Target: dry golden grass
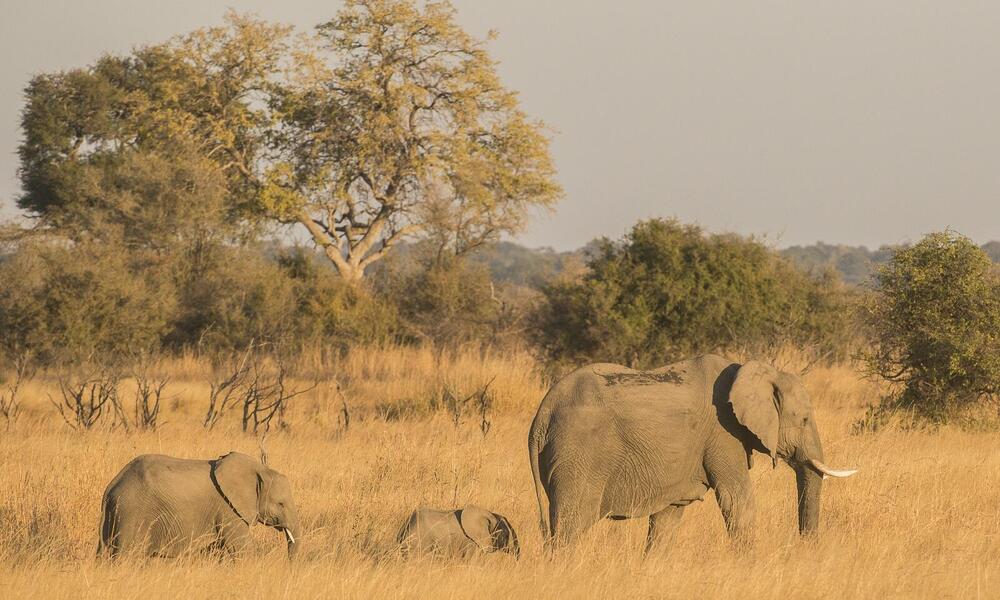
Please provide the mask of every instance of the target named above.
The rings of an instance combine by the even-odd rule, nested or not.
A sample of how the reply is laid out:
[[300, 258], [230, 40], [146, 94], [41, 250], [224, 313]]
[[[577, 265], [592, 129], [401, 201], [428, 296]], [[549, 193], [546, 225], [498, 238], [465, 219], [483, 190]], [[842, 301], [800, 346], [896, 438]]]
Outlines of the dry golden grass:
[[[257, 526], [251, 555], [225, 563], [206, 557], [112, 565], [94, 561], [101, 494], [107, 482], [132, 456], [149, 451], [204, 459], [235, 449], [256, 454], [257, 441], [238, 432], [232, 419], [208, 433], [199, 425], [207, 391], [207, 369], [195, 360], [159, 367], [175, 376], [161, 430], [144, 434], [99, 429], [77, 434], [62, 424], [44, 397], [55, 390], [47, 379], [28, 386], [25, 415], [11, 431], [0, 433], [0, 591], [4, 597], [73, 598], [374, 598], [732, 597], [755, 598], [965, 598], [998, 596], [1000, 525], [1000, 435], [945, 428], [933, 433], [892, 430], [850, 436], [851, 424], [878, 392], [846, 366], [812, 369], [807, 375], [830, 464], [862, 467], [860, 475], [826, 485], [820, 537], [801, 541], [794, 530], [794, 478], [786, 466], [773, 470], [759, 460], [753, 472], [758, 504], [758, 543], [750, 555], [736, 555], [729, 549], [712, 495], [687, 510], [675, 545], [668, 558], [642, 560], [644, 521], [601, 523], [577, 547], [551, 558], [543, 556], [525, 441], [533, 410], [546, 389], [535, 365], [525, 354], [439, 357], [422, 350], [359, 351], [331, 366], [346, 389], [354, 417], [348, 432], [338, 423], [338, 402], [327, 384], [296, 400], [289, 431], [271, 434], [268, 445], [271, 464], [292, 478], [305, 532], [300, 562], [286, 564], [279, 533]], [[393, 554], [392, 538], [406, 513], [417, 505], [456, 506], [475, 501], [507, 515], [518, 530], [524, 551], [519, 563], [506, 556], [483, 556], [470, 562], [401, 560]], [[495, 376], [497, 407], [485, 438], [475, 414], [456, 424], [447, 412], [430, 415], [418, 410], [446, 384], [466, 393]], [[405, 402], [415, 409], [403, 420], [385, 420], [374, 406]]]

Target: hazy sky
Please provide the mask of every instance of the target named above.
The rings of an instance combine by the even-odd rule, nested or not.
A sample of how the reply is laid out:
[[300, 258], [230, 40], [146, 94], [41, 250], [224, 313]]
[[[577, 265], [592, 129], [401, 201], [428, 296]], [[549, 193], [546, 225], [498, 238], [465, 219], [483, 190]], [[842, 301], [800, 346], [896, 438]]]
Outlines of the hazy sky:
[[[780, 246], [821, 241], [874, 246], [914, 239], [927, 231], [949, 227], [982, 241], [1000, 238], [1000, 2], [986, 1], [867, 0], [863, 2], [766, 1], [746, 2], [635, 0], [455, 0], [461, 22], [476, 35], [497, 28], [501, 37], [491, 46], [506, 84], [520, 91], [524, 108], [556, 130], [553, 151], [567, 195], [554, 214], [538, 216], [519, 240], [531, 246], [576, 247], [599, 235], [619, 236], [640, 217], [675, 216], [714, 229], [766, 235]], [[18, 188], [15, 176], [21, 89], [33, 73], [86, 65], [105, 52], [121, 52], [205, 25], [217, 24], [228, 7], [306, 28], [332, 16], [340, 2], [328, 0], [172, 0], [164, 3], [115, 0], [0, 0], [0, 200], [8, 217]]]

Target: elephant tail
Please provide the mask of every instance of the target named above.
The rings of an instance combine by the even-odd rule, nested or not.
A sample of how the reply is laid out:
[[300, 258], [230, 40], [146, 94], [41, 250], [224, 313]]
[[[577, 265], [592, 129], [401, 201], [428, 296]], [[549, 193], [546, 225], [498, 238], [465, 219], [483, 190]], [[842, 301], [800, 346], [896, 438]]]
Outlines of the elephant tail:
[[98, 534], [98, 540], [96, 552], [96, 558], [101, 559], [105, 558], [108, 554], [105, 542], [106, 516], [106, 511], [104, 506], [102, 506], [102, 514]]
[[532, 472], [539, 512], [540, 528], [543, 538], [547, 545], [551, 535], [549, 519], [548, 499], [541, 480], [539, 464], [540, 442], [544, 439], [545, 435], [539, 414], [535, 418], [530, 430], [528, 442], [529, 458]]
[[414, 541], [414, 535], [416, 531], [418, 516], [416, 509], [409, 516], [400, 529], [396, 536], [396, 540], [397, 548], [403, 558], [407, 558], [413, 549]]
[[99, 536], [96, 555], [98, 559], [107, 558], [114, 558], [116, 553], [114, 545], [114, 539], [117, 533], [117, 524], [114, 517], [116, 512], [113, 500], [106, 493], [102, 499], [102, 506], [101, 521], [99, 529]]

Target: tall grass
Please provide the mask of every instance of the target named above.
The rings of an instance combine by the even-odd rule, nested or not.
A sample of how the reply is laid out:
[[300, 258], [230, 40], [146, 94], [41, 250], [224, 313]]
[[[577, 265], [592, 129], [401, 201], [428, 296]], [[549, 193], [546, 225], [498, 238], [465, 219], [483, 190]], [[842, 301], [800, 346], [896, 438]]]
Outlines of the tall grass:
[[[230, 598], [452, 598], [703, 597], [818, 598], [822, 597], [955, 598], [996, 596], [1000, 541], [1000, 434], [944, 427], [932, 433], [889, 428], [855, 437], [850, 427], [879, 392], [848, 365], [812, 367], [806, 375], [830, 464], [862, 467], [851, 479], [827, 481], [820, 534], [816, 540], [801, 540], [796, 533], [794, 479], [790, 469], [758, 460], [752, 473], [758, 505], [757, 545], [746, 555], [731, 552], [713, 496], [688, 508], [670, 556], [643, 560], [644, 521], [602, 522], [575, 547], [554, 557], [543, 556], [525, 440], [535, 406], [546, 390], [540, 368], [524, 353], [473, 353], [439, 356], [428, 350], [388, 348], [355, 352], [339, 359], [318, 358], [298, 368], [303, 383], [325, 375], [324, 384], [295, 401], [287, 430], [272, 432], [267, 443], [271, 465], [290, 476], [303, 522], [301, 561], [287, 565], [279, 533], [257, 526], [250, 555], [229, 561], [197, 556], [179, 560], [110, 565], [93, 560], [103, 487], [130, 458], [146, 451], [209, 459], [232, 449], [256, 454], [257, 440], [239, 433], [233, 417], [211, 432], [200, 426], [211, 369], [194, 358], [157, 366], [172, 377], [161, 428], [147, 433], [99, 428], [84, 434], [68, 430], [44, 397], [54, 391], [52, 380], [43, 376], [26, 389], [24, 417], [0, 437], [0, 586], [4, 597], [99, 598], [225, 597]], [[505, 555], [483, 556], [467, 562], [398, 559], [391, 540], [406, 514], [417, 505], [451, 507], [473, 502], [503, 512], [516, 527], [524, 549], [520, 562]], [[495, 410], [485, 436], [475, 415], [454, 416], [431, 402], [449, 385], [459, 394], [470, 393], [494, 378]], [[343, 388], [355, 416], [345, 432], [333, 376]], [[385, 412], [379, 405], [407, 400], [415, 404], [411, 413]]]

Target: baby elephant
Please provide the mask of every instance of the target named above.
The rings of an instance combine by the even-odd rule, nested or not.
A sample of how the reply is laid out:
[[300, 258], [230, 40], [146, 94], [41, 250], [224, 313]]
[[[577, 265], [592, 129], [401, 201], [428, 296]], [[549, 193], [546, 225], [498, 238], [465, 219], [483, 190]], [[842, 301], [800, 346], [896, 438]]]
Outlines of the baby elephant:
[[236, 451], [213, 460], [189, 460], [160, 455], [142, 455], [129, 462], [106, 488], [102, 505], [102, 518], [98, 555], [114, 558], [124, 553], [146, 556], [171, 557], [190, 549], [209, 549], [231, 553], [237, 552], [247, 543], [250, 526], [258, 522], [282, 531], [286, 536], [289, 557], [293, 557], [297, 546], [298, 520], [289, 482], [284, 476], [251, 457]]
[[478, 552], [504, 551], [519, 557], [520, 549], [515, 531], [505, 517], [476, 506], [469, 506], [456, 510], [440, 510], [425, 508], [418, 509], [411, 514], [398, 534], [397, 539], [403, 553], [432, 553], [445, 556], [467, 558]]

